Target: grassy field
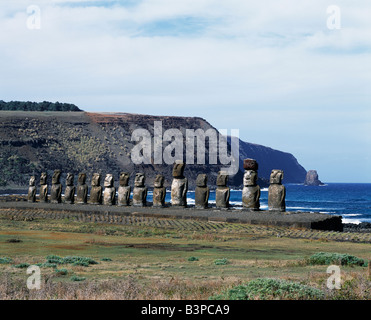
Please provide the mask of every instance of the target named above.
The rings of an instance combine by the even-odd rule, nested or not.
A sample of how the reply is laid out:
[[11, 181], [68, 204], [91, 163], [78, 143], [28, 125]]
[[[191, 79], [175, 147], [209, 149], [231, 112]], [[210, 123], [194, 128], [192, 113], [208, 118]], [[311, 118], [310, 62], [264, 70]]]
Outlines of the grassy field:
[[[347, 253], [363, 259], [369, 259], [371, 255], [371, 244], [332, 240], [326, 231], [319, 239], [295, 238], [302, 230], [293, 229], [289, 232], [283, 228], [219, 223], [217, 228], [191, 229], [192, 223], [179, 223], [177, 228], [169, 228], [150, 225], [117, 225], [98, 223], [89, 223], [67, 219], [58, 220], [36, 219], [30, 221], [12, 220], [1, 216], [0, 221], [0, 258], [8, 257], [12, 262], [0, 264], [0, 299], [207, 299], [211, 296], [219, 294], [236, 286], [258, 278], [274, 278], [292, 281], [320, 289], [325, 293], [325, 299], [371, 299], [371, 286], [368, 277], [368, 268], [364, 266], [341, 266], [341, 276], [342, 290], [328, 290], [326, 286], [327, 279], [330, 275], [326, 273], [328, 265], [311, 265], [307, 259], [312, 255], [319, 252]], [[41, 264], [42, 285], [40, 290], [28, 290], [26, 286], [28, 276], [24, 267], [28, 265]], [[85, 266], [68, 263], [55, 265], [45, 263], [50, 255], [62, 257], [75, 256], [91, 258], [98, 263]]]

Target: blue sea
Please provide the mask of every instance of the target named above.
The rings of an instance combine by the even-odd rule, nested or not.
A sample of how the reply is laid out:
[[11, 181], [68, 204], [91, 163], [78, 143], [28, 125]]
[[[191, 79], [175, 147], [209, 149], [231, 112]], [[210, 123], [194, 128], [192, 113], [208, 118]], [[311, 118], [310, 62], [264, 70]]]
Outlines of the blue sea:
[[[343, 223], [353, 223], [358, 224], [362, 222], [371, 222], [371, 184], [351, 183], [329, 183], [322, 186], [305, 186], [302, 184], [285, 184], [286, 190], [286, 211], [319, 212], [331, 215], [341, 215]], [[231, 190], [230, 204], [238, 208], [242, 208], [242, 190]], [[263, 188], [261, 191], [260, 206], [261, 210], [268, 210], [268, 188]], [[188, 191], [188, 202], [190, 205], [194, 204], [194, 191]], [[209, 202], [211, 204], [215, 203], [215, 192], [211, 191]], [[166, 197], [166, 201], [170, 201], [171, 197], [169, 190]], [[150, 192], [148, 196], [148, 201], [152, 201], [152, 195]]]

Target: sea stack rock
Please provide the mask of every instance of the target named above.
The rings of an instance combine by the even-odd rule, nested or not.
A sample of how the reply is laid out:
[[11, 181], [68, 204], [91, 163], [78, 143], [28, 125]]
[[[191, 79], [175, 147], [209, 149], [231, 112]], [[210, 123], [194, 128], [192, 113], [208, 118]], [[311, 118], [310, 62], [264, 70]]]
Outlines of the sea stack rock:
[[75, 192], [74, 179], [74, 175], [71, 173], [67, 173], [66, 182], [66, 187], [64, 193], [64, 202], [66, 203], [73, 204], [74, 202]]
[[115, 205], [116, 189], [114, 186], [114, 178], [112, 174], [106, 174], [106, 176], [104, 182], [104, 186], [105, 188], [103, 194], [103, 201], [104, 205]]
[[92, 179], [91, 183], [90, 198], [90, 203], [93, 204], [101, 204], [102, 202], [102, 186], [100, 185], [101, 175], [98, 173], [94, 173]]
[[137, 173], [135, 177], [133, 193], [133, 206], [141, 207], [146, 206], [147, 191], [147, 187], [145, 187], [145, 177], [144, 173]]
[[119, 181], [118, 196], [118, 201], [117, 201], [119, 206], [129, 206], [130, 196], [131, 191], [131, 187], [128, 185], [130, 176], [129, 173], [125, 172], [122, 172], [120, 175]]
[[164, 182], [164, 176], [159, 174], [160, 175], [157, 175], [154, 182], [153, 197], [153, 206], [156, 207], [164, 207], [165, 205], [166, 188], [163, 186]]
[[84, 173], [79, 173], [78, 178], [78, 183], [76, 195], [76, 203], [81, 204], [86, 204], [87, 202], [88, 191], [88, 187], [86, 184], [86, 174]]
[[55, 170], [52, 177], [52, 185], [51, 189], [50, 198], [51, 203], [61, 203], [62, 186], [60, 182], [61, 170]]
[[260, 194], [261, 194], [259, 185], [256, 184], [258, 176], [256, 171], [254, 170], [246, 170], [244, 174], [243, 181], [242, 200], [243, 207], [248, 210], [254, 211], [258, 211], [260, 208]]
[[36, 195], [35, 176], [31, 176], [30, 180], [29, 181], [28, 198], [28, 202], [36, 202]]
[[305, 182], [304, 180], [304, 185], [309, 186], [317, 186], [324, 185], [318, 178], [318, 174], [316, 170], [309, 170], [306, 175]]
[[227, 185], [229, 177], [227, 173], [223, 171], [219, 171], [217, 178], [216, 200], [216, 207], [219, 208], [224, 209], [229, 208], [230, 190], [230, 189]]
[[42, 172], [40, 178], [40, 189], [39, 196], [40, 202], [48, 202], [48, 191], [47, 178], [47, 174], [46, 172]]
[[204, 209], [208, 207], [209, 192], [209, 188], [207, 185], [207, 175], [205, 174], [199, 174], [197, 177], [196, 181], [195, 198], [195, 205], [196, 209]]
[[271, 211], [278, 211], [285, 212], [286, 208], [285, 203], [286, 190], [284, 186], [282, 184], [283, 175], [283, 171], [281, 170], [272, 170], [270, 178], [270, 185], [268, 189], [268, 209]]
[[178, 160], [174, 163], [172, 175], [173, 173], [173, 179], [171, 187], [171, 198], [172, 206], [177, 206], [186, 207], [187, 205], [188, 180], [184, 176], [185, 163], [183, 163], [183, 161]]

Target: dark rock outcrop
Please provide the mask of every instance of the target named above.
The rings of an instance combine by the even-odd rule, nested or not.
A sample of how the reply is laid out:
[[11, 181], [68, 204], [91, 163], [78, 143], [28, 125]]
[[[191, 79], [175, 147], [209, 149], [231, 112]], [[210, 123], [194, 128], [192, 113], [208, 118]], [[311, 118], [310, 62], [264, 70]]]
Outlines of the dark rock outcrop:
[[304, 180], [304, 185], [311, 186], [317, 186], [324, 185], [318, 178], [318, 174], [316, 170], [309, 170], [306, 175], [305, 182]]
[[[62, 168], [62, 184], [65, 188], [65, 179], [68, 172], [77, 175], [81, 172], [85, 172], [89, 185], [94, 172], [104, 176], [108, 173], [112, 173], [115, 179], [115, 184], [117, 188], [121, 171], [129, 172], [129, 185], [133, 184], [136, 172], [141, 172], [145, 174], [148, 187], [152, 186], [157, 175], [161, 174], [165, 177], [164, 186], [169, 189], [172, 182], [172, 165], [162, 164], [157, 164], [153, 161], [149, 164], [134, 164], [131, 159], [131, 152], [137, 142], [130, 140], [134, 130], [140, 128], [146, 129], [154, 137], [154, 121], [162, 121], [163, 132], [172, 128], [179, 129], [185, 138], [187, 129], [198, 130], [216, 129], [205, 120], [197, 117], [179, 117], [157, 116], [123, 113], [52, 112], [10, 111], [0, 111], [0, 178], [0, 184], [7, 188], [19, 186], [27, 186], [29, 177], [34, 174], [37, 178], [45, 169], [51, 177], [55, 168]], [[255, 159], [259, 164], [259, 177], [257, 183], [262, 187], [267, 187], [271, 170], [275, 168], [282, 168], [285, 172], [285, 183], [304, 181], [306, 171], [291, 154], [279, 151], [266, 147], [245, 142], [240, 139], [240, 149], [239, 170], [237, 174], [229, 176], [229, 185], [234, 188], [243, 188], [243, 160], [249, 158]], [[206, 140], [205, 147], [206, 151], [205, 164], [197, 164], [197, 143], [195, 143], [194, 156], [195, 164], [187, 163], [184, 174], [188, 179], [190, 190], [195, 188], [198, 174], [207, 174], [209, 188], [215, 189], [218, 172], [222, 170], [225, 166], [219, 162], [215, 164], [209, 164], [209, 146]], [[163, 142], [163, 148], [170, 144]]]

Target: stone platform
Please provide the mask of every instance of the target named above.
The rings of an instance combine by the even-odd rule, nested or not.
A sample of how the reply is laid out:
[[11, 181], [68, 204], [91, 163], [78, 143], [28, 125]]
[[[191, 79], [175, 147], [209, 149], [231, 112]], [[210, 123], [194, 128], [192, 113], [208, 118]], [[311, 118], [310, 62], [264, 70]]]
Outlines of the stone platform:
[[226, 210], [221, 210], [214, 207], [206, 209], [196, 209], [192, 206], [185, 208], [179, 208], [168, 205], [163, 208], [155, 208], [150, 205], [146, 207], [135, 207], [131, 206], [125, 207], [87, 204], [83, 205], [75, 204], [67, 204], [63, 203], [59, 204], [45, 203], [30, 203], [23, 201], [15, 202], [0, 202], [0, 208], [35, 209], [40, 209], [58, 211], [65, 213], [77, 213], [86, 215], [95, 214], [106, 214], [118, 216], [125, 216], [146, 217], [174, 219], [190, 219], [206, 221], [253, 224], [257, 225], [280, 226], [318, 230], [343, 231], [342, 217], [338, 216], [312, 212], [282, 212], [262, 211], [252, 212], [241, 209], [232, 207]]

